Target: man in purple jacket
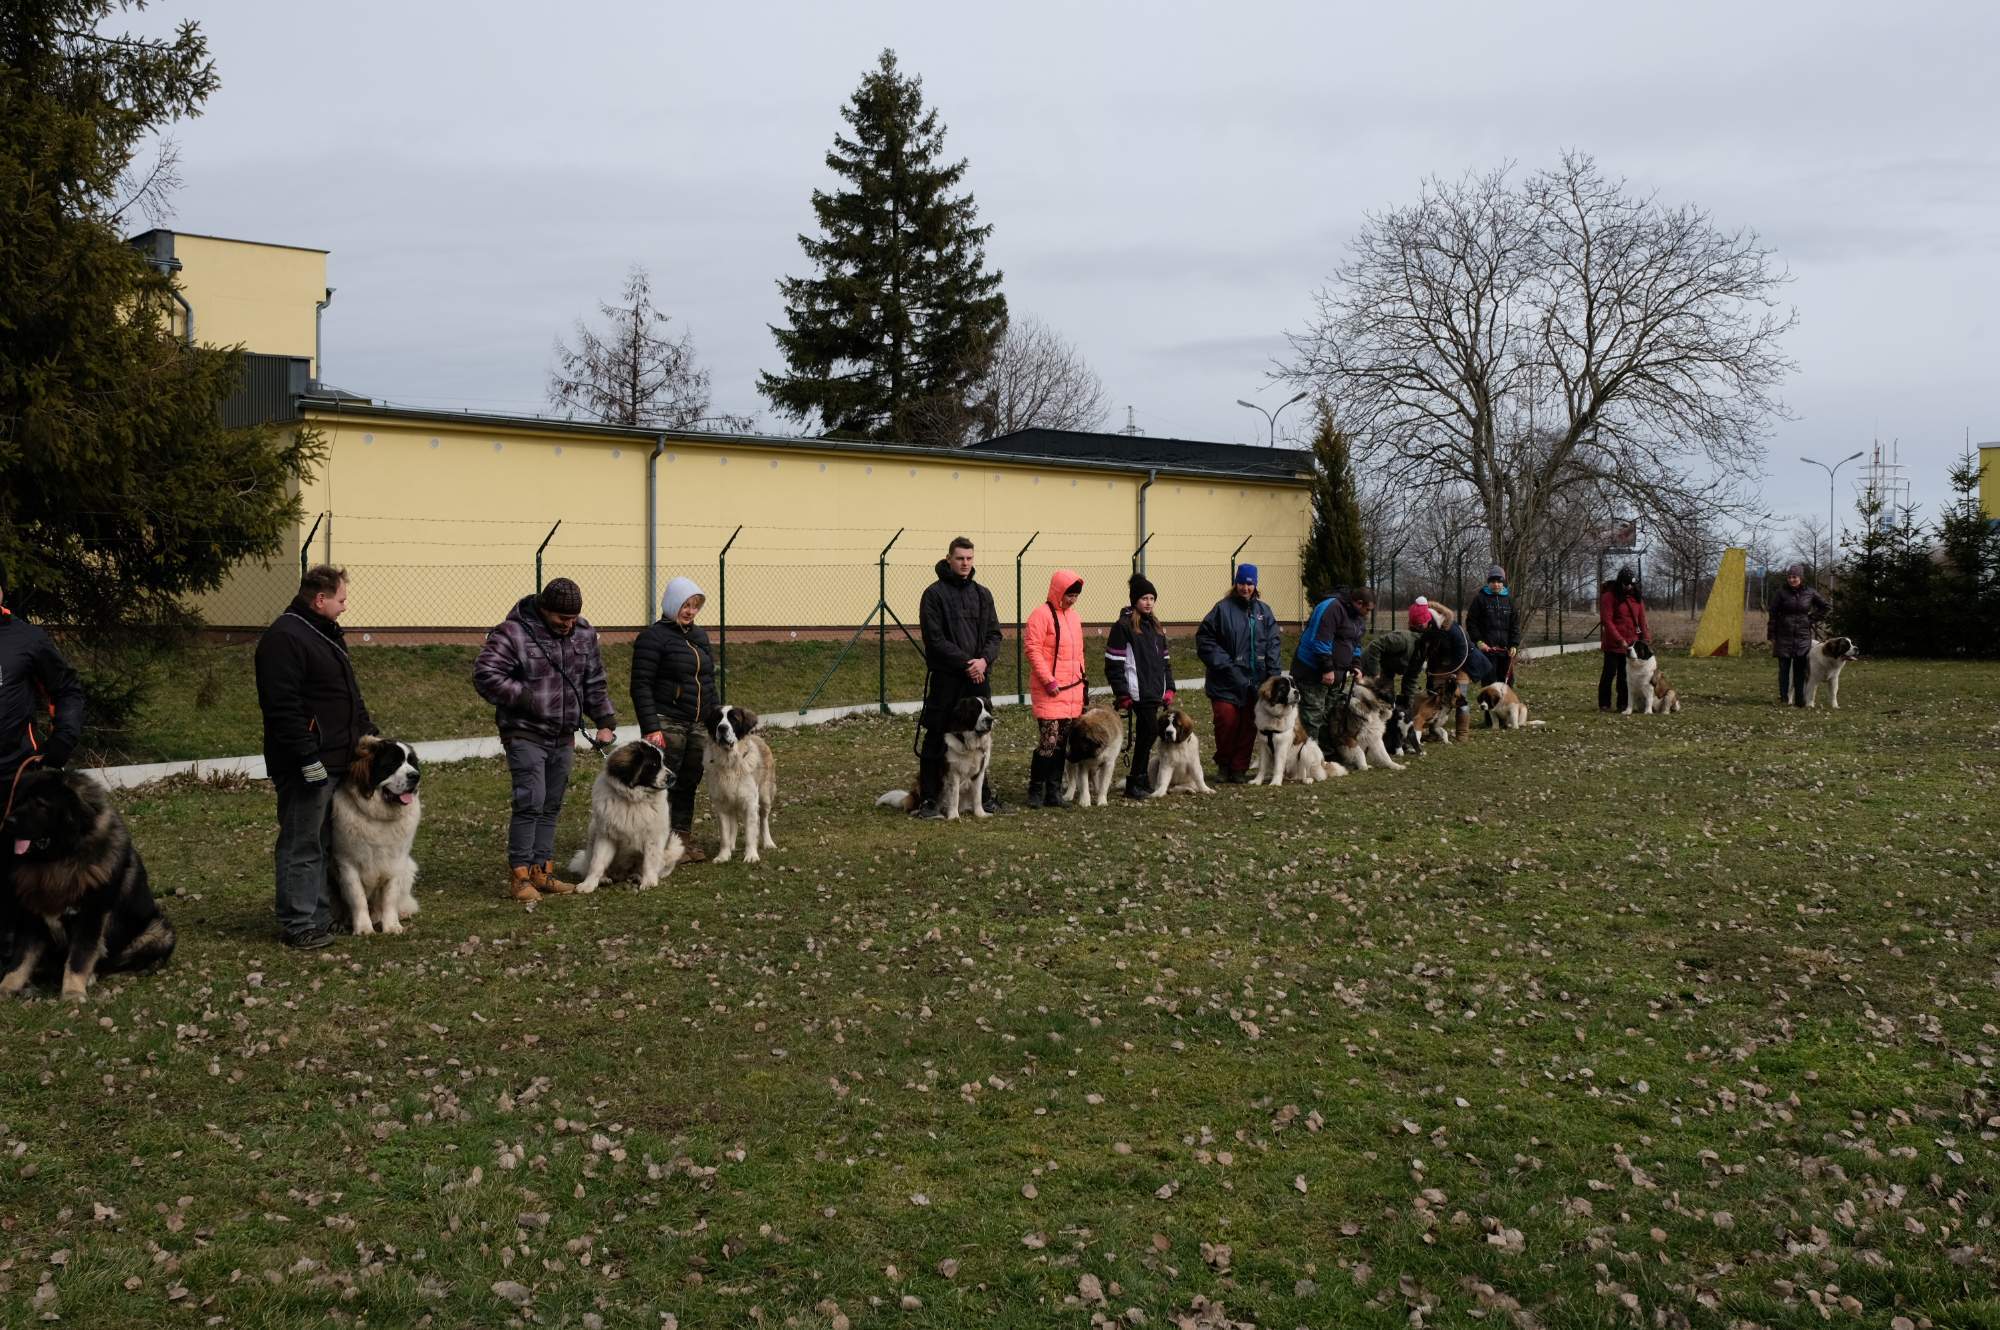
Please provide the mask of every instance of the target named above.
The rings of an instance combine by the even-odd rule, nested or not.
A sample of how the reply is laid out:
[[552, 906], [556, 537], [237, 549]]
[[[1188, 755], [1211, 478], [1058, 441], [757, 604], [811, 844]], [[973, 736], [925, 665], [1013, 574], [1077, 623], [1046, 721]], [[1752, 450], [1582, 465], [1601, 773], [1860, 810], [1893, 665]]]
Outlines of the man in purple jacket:
[[573, 764], [575, 735], [587, 717], [596, 723], [595, 742], [608, 745], [614, 738], [615, 719], [595, 628], [581, 618], [582, 596], [576, 582], [561, 577], [550, 580], [539, 593], [524, 597], [489, 635], [474, 665], [473, 680], [480, 697], [493, 704], [512, 779], [512, 811], [508, 833], [509, 896], [525, 903], [553, 894], [570, 894], [576, 886], [552, 876], [555, 831]]

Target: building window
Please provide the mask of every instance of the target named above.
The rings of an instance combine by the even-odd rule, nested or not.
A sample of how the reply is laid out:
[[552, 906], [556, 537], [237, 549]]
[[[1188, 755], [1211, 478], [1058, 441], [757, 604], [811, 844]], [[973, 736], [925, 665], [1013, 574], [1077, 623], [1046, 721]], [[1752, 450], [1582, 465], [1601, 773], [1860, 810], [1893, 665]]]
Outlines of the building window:
[[499, 441], [494, 441], [492, 445], [492, 449], [496, 454], [503, 451], [503, 443]]
[[375, 441], [373, 433], [365, 433], [362, 440], [365, 445], [372, 445]]
[[558, 457], [563, 456], [564, 448], [560, 445], [556, 445], [553, 449], [553, 454]]
[[440, 440], [433, 436], [429, 441], [429, 447], [434, 450], [438, 449], [440, 446]]
[[622, 450], [620, 449], [614, 448], [611, 452], [612, 459], [616, 460], [622, 458]]

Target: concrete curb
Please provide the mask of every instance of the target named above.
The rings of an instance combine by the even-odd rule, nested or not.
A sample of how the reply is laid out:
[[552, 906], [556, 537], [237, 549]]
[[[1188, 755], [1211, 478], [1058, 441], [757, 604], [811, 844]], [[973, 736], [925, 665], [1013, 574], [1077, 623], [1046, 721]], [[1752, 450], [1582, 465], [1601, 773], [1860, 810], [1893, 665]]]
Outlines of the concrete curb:
[[[259, 781], [269, 777], [262, 755], [250, 755], [83, 769], [109, 788], [133, 788], [184, 774], [203, 779], [221, 776], [238, 776]], [[481, 737], [416, 742], [412, 745], [423, 762], [434, 764], [499, 757], [504, 752], [498, 735]], [[882, 714], [877, 703], [761, 714], [759, 723], [770, 729], [798, 729], [852, 717]], [[1521, 650], [1521, 658], [1532, 659], [1597, 649], [1596, 643], [1578, 643], [1560, 647], [1532, 647]], [[911, 716], [922, 708], [919, 701], [890, 702], [890, 715]], [[627, 742], [640, 737], [637, 724], [617, 727], [617, 742]], [[1202, 677], [1175, 680], [1177, 691], [1193, 691], [1203, 686]], [[996, 707], [1019, 705], [1011, 695], [994, 699]], [[1091, 697], [1111, 696], [1109, 687], [1091, 688]], [[579, 736], [576, 747], [588, 749]]]

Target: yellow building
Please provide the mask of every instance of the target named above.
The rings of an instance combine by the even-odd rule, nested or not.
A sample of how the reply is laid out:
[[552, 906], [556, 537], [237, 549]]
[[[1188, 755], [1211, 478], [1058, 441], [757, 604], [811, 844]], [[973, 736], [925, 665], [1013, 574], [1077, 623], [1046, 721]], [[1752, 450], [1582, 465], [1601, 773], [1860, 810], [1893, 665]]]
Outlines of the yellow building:
[[1981, 477], [1980, 492], [1983, 513], [1989, 521], [2000, 521], [2000, 443], [1980, 444]]
[[952, 536], [971, 536], [1004, 620], [1015, 619], [1017, 561], [1023, 614], [1041, 600], [1053, 570], [1068, 567], [1085, 579], [1084, 616], [1105, 623], [1122, 608], [1136, 556], [1160, 590], [1163, 618], [1193, 622], [1227, 589], [1233, 559], [1262, 566], [1264, 596], [1283, 619], [1303, 617], [1297, 553], [1309, 525], [1308, 453], [1138, 437], [1030, 431], [959, 450], [789, 438], [630, 430], [576, 422], [398, 408], [343, 395], [317, 384], [316, 317], [328, 298], [325, 252], [154, 230], [132, 241], [176, 275], [200, 341], [248, 347], [246, 391], [225, 407], [225, 418], [279, 420], [321, 433], [328, 459], [300, 492], [305, 517], [284, 554], [268, 566], [246, 565], [196, 606], [211, 626], [249, 630], [267, 624], [295, 591], [301, 556], [348, 567], [353, 593], [345, 621], [363, 641], [475, 632], [494, 624], [542, 576], [572, 576], [585, 590], [585, 613], [603, 628], [635, 628], [655, 618], [658, 595], [672, 575], [692, 575], [733, 630], [791, 633], [836, 630], [866, 621], [882, 594], [897, 617], [914, 626], [917, 604]]

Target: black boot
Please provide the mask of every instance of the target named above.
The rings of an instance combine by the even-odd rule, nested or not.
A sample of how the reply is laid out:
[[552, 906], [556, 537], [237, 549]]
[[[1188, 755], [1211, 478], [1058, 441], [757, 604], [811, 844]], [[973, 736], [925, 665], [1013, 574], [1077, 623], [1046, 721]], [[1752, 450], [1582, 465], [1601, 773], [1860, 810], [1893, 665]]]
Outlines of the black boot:
[[1045, 766], [1042, 756], [1035, 752], [1031, 757], [1030, 774], [1025, 805], [1030, 808], [1040, 808], [1045, 806], [1046, 799]]
[[1122, 796], [1126, 799], [1139, 801], [1151, 798], [1151, 791], [1145, 787], [1139, 775], [1135, 773], [1129, 775], [1122, 792]]
[[1044, 807], [1063, 809], [1072, 807], [1072, 801], [1064, 796], [1062, 790], [1065, 756], [1059, 752], [1037, 760], [1043, 765]]

